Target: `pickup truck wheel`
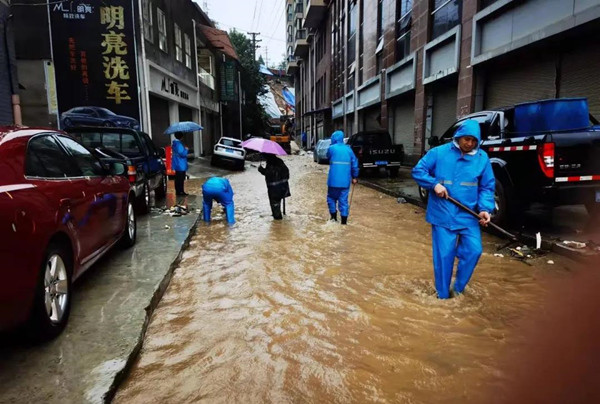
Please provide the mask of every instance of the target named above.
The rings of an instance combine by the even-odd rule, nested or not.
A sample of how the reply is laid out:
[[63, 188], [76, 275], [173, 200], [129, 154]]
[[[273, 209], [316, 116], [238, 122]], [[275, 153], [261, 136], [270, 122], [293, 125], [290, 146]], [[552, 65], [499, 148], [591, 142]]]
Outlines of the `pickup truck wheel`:
[[426, 204], [427, 204], [428, 200], [429, 191], [426, 189], [419, 186], [418, 188], [419, 196], [422, 202]]
[[515, 210], [516, 204], [512, 196], [512, 192], [511, 188], [507, 186], [501, 181], [497, 180], [496, 183], [496, 188], [494, 197], [495, 201], [495, 212], [492, 219], [494, 223], [502, 226], [508, 223], [510, 219], [511, 214], [513, 214]]
[[69, 250], [59, 243], [51, 242], [47, 248], [38, 278], [31, 317], [27, 326], [27, 335], [32, 339], [39, 342], [49, 340], [59, 335], [65, 327], [69, 317], [71, 305], [71, 294], [72, 258]]
[[167, 182], [166, 175], [162, 175], [161, 180], [161, 181], [158, 188], [156, 188], [155, 192], [155, 196], [158, 198], [163, 198], [166, 196], [167, 192]]
[[150, 208], [150, 189], [147, 182], [145, 183], [144, 184], [142, 194], [138, 199], [137, 203], [140, 213], [148, 213], [148, 212]]

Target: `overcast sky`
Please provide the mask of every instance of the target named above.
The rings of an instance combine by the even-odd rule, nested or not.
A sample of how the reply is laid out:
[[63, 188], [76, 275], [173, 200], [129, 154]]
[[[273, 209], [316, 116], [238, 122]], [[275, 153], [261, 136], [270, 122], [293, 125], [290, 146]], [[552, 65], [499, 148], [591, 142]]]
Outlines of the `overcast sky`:
[[[258, 38], [263, 41], [259, 43], [260, 47], [257, 51], [257, 59], [260, 54], [267, 62], [267, 48], [269, 66], [276, 66], [283, 60], [285, 51], [285, 32], [286, 28], [285, 15], [286, 0], [195, 0], [216, 24], [221, 29], [228, 31], [233, 28], [243, 32], [258, 32], [262, 34]], [[208, 7], [206, 11], [205, 3]]]

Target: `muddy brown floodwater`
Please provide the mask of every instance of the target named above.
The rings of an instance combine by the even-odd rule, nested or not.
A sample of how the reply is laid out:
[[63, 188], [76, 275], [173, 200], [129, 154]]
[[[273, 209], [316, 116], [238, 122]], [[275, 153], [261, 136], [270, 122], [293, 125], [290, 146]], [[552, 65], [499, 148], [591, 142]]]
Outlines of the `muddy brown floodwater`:
[[327, 222], [326, 191], [326, 166], [317, 166], [307, 156], [286, 158], [292, 177], [286, 217], [281, 223], [271, 220], [264, 179], [250, 164], [245, 172], [231, 177], [235, 198], [237, 224], [228, 228], [220, 209], [214, 209], [213, 223], [200, 225], [149, 325], [141, 356], [115, 398], [116, 403], [188, 403], [201, 401], [225, 403], [348, 402], [485, 402], [488, 389], [511, 378], [497, 367], [507, 345], [518, 339], [517, 321], [547, 298], [543, 280], [569, 275], [564, 263], [548, 266], [545, 258], [536, 259], [531, 267], [509, 258], [494, 257], [495, 247], [503, 242], [490, 236], [484, 236], [484, 255], [464, 296], [438, 301], [433, 287], [430, 245], [430, 227], [425, 223], [423, 210], [359, 185], [355, 189], [348, 226]]

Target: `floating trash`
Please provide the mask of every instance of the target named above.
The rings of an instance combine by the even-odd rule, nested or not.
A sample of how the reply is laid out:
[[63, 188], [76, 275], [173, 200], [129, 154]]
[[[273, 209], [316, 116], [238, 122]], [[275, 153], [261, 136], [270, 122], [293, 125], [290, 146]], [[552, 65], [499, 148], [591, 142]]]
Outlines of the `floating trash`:
[[587, 244], [585, 243], [574, 241], [564, 240], [562, 243], [567, 246], [575, 248], [580, 249], [586, 248]]
[[397, 200], [398, 203], [403, 204], [407, 203], [407, 200], [406, 199], [402, 197], [398, 197]]

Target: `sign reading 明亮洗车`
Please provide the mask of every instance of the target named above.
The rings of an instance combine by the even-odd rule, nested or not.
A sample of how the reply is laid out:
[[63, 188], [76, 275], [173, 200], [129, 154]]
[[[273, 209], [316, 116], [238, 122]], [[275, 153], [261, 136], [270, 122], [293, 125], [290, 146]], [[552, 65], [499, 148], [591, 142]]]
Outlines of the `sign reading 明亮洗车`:
[[[133, 18], [133, 0], [107, 0], [102, 2], [90, 1], [72, 1], [56, 3], [49, 3], [52, 35], [52, 44], [56, 81], [57, 95], [61, 126], [65, 126], [65, 118], [70, 125], [80, 121], [86, 124], [102, 124], [103, 114], [106, 121], [117, 126], [139, 127], [140, 112]], [[90, 107], [74, 111], [89, 115], [89, 119], [85, 116], [81, 117], [68, 114], [64, 118], [62, 114], [76, 107]]]

